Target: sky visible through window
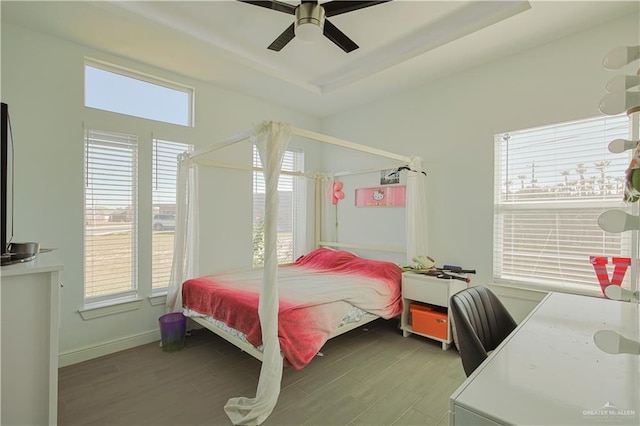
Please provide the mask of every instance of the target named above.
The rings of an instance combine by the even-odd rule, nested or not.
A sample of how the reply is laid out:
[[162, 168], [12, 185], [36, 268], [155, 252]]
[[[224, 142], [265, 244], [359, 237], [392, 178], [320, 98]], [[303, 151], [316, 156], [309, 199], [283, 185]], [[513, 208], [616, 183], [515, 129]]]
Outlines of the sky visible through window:
[[506, 133], [498, 141], [497, 151], [502, 153], [501, 165], [502, 190], [509, 181], [514, 190], [532, 185], [538, 188], [552, 188], [564, 182], [564, 172], [569, 180], [578, 178], [578, 168], [585, 179], [597, 179], [606, 171], [598, 168], [598, 163], [604, 163], [607, 174], [623, 177], [623, 172], [629, 161], [629, 156], [608, 152], [607, 143], [616, 138], [629, 138], [629, 120], [625, 113], [616, 116], [606, 117], [596, 117]]
[[190, 125], [190, 98], [189, 93], [164, 86], [144, 81], [94, 67], [85, 65], [85, 105], [89, 107], [185, 126]]

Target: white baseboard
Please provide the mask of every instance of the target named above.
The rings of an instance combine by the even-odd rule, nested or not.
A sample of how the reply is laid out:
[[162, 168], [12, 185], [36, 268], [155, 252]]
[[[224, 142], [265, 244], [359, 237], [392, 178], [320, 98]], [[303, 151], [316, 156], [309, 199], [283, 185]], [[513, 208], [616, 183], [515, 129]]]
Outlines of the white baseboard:
[[63, 367], [92, 359], [127, 349], [161, 340], [160, 330], [154, 330], [99, 344], [78, 349], [59, 354], [58, 361], [59, 367]]

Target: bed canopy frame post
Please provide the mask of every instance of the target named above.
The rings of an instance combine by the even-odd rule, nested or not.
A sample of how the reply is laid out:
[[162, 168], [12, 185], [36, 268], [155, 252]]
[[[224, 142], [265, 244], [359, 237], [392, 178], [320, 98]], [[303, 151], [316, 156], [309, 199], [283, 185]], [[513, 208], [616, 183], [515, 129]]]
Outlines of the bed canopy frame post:
[[406, 260], [410, 265], [415, 256], [423, 256], [429, 254], [427, 237], [428, 233], [427, 221], [426, 176], [422, 169], [422, 159], [416, 156], [411, 158], [409, 163], [410, 167], [407, 177], [407, 191], [405, 215]]
[[323, 205], [322, 201], [323, 189], [322, 179], [316, 177], [315, 182], [315, 200], [314, 205], [315, 209], [314, 220], [314, 247], [319, 247], [322, 236], [322, 211]]
[[411, 161], [411, 157], [393, 153], [364, 145], [359, 144], [334, 137], [311, 131], [297, 128], [292, 128], [292, 134], [314, 140], [350, 149], [396, 160], [402, 162], [408, 163]]
[[203, 156], [210, 153], [243, 141], [249, 140], [254, 132], [248, 131], [236, 135], [222, 140], [209, 146], [195, 151], [189, 154], [190, 159], [195, 159]]
[[[292, 127], [291, 132], [292, 135], [304, 137], [308, 139], [367, 153], [395, 160], [406, 163], [410, 163], [412, 158], [402, 155], [393, 153], [379, 149], [333, 137], [316, 132], [308, 130]], [[253, 132], [244, 132], [228, 138], [227, 138], [209, 146], [195, 151], [189, 155], [192, 160], [215, 151], [235, 144], [244, 141], [251, 139]]]

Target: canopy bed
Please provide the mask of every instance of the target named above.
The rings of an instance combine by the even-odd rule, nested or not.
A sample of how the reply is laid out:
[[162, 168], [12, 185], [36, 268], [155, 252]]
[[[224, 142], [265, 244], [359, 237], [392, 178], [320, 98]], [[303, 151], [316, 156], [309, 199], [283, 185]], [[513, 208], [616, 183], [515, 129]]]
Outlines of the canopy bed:
[[[315, 250], [301, 257], [292, 264], [278, 266], [276, 251], [278, 195], [277, 187], [282, 158], [292, 135], [396, 161], [393, 167], [409, 170], [406, 179], [405, 238], [407, 263], [416, 255], [426, 254], [426, 214], [425, 181], [420, 158], [403, 156], [277, 122], [261, 122], [251, 131], [226, 139], [209, 147], [179, 156], [174, 257], [171, 281], [167, 297], [167, 309], [181, 312], [263, 362], [255, 398], [231, 398], [225, 406], [225, 411], [234, 424], [261, 424], [275, 407], [279, 395], [283, 364], [287, 363], [298, 369], [306, 365], [326, 340], [379, 317], [390, 318], [401, 312], [400, 291], [400, 267], [390, 262], [366, 259], [344, 251], [340, 248], [397, 251], [397, 247], [372, 247], [337, 241], [337, 232], [322, 225], [337, 214], [334, 180], [340, 176], [384, 170], [374, 169], [327, 173], [289, 173], [315, 180]], [[264, 252], [264, 268], [202, 277], [197, 270], [199, 241], [198, 174], [199, 167], [212, 167], [251, 170], [258, 169], [247, 165], [216, 162], [205, 158], [218, 151], [244, 141], [252, 142], [258, 149], [265, 181]]]

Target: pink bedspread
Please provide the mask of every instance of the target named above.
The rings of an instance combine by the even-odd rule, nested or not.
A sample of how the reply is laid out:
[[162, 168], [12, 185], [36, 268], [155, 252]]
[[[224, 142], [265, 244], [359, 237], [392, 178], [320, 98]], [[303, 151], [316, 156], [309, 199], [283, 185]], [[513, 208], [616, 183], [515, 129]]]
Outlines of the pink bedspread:
[[[387, 319], [394, 317], [402, 311], [401, 292], [401, 269], [394, 263], [364, 259], [347, 252], [322, 248], [300, 257], [295, 263], [280, 266], [278, 271], [279, 291], [280, 299], [278, 325], [279, 341], [285, 360], [295, 368], [300, 369], [310, 362], [353, 305], [363, 310]], [[254, 270], [200, 277], [186, 281], [183, 285], [183, 303], [185, 307], [204, 315], [210, 316], [245, 334], [249, 342], [255, 346], [263, 344], [258, 314], [259, 291], [262, 278], [262, 268]]]

